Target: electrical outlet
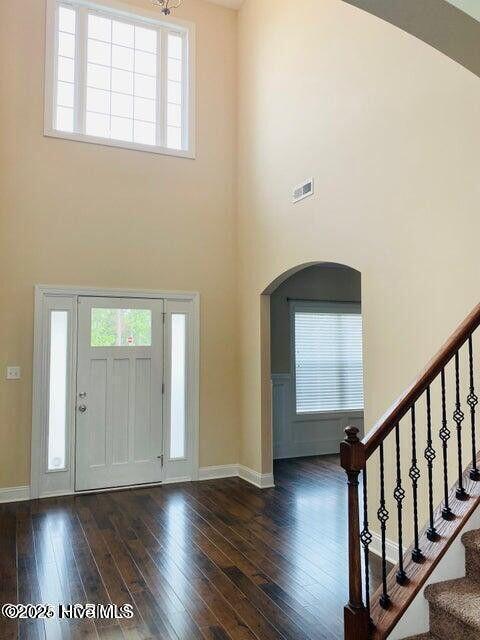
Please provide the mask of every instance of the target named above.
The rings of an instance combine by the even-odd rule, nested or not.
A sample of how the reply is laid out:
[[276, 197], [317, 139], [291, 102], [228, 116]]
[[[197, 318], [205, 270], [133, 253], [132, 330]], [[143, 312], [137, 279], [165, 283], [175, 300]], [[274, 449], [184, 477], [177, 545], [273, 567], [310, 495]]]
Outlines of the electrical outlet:
[[6, 379], [9, 380], [19, 380], [21, 377], [21, 368], [18, 366], [7, 366], [6, 373]]

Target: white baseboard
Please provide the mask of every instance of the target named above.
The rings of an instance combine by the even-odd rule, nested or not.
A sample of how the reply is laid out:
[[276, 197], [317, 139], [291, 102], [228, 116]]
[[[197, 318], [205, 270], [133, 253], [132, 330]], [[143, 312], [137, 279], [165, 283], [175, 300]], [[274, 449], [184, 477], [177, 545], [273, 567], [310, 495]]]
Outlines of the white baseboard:
[[30, 499], [30, 486], [16, 486], [18, 487], [4, 488], [0, 488], [0, 503], [16, 502], [21, 501], [25, 501]]
[[[162, 480], [162, 482], [160, 483], [155, 483], [159, 486], [164, 485], [182, 483], [189, 482], [193, 481], [191, 476], [184, 476], [182, 477], [174, 477]], [[132, 488], [141, 488], [141, 486], [135, 485], [133, 485]]]
[[[390, 540], [386, 538], [386, 555], [387, 561], [394, 565], [398, 564], [398, 559], [399, 547], [397, 543]], [[382, 545], [381, 536], [375, 532], [371, 532], [372, 536], [372, 542], [369, 548], [371, 552], [380, 557], [382, 556]]]
[[274, 481], [273, 473], [265, 474], [260, 474], [260, 473], [242, 465], [239, 465], [238, 470], [238, 476], [244, 480], [248, 482], [261, 489], [271, 488], [275, 486]]
[[204, 480], [220, 479], [224, 478], [237, 477], [239, 469], [238, 464], [232, 464], [228, 465], [211, 466], [200, 468], [199, 473], [199, 480], [203, 481]]
[[229, 465], [225, 465], [206, 467], [200, 469], [199, 480], [208, 480], [235, 477], [239, 477], [258, 488], [264, 489], [274, 487], [274, 481], [273, 474], [262, 474], [242, 465], [234, 464]]
[[[205, 467], [199, 470], [199, 480], [208, 480], [235, 477], [239, 477], [259, 488], [264, 489], [274, 487], [274, 481], [273, 474], [262, 474], [246, 467], [236, 464], [225, 465]], [[19, 487], [0, 488], [0, 503], [4, 503], [25, 501], [30, 499], [30, 486], [17, 486]], [[193, 481], [190, 476], [166, 479], [158, 486], [169, 484], [188, 482]], [[52, 497], [66, 495], [70, 495], [72, 492], [61, 491], [57, 491], [41, 497]], [[104, 491], [114, 491], [116, 488], [109, 488]], [[149, 486], [155, 486], [159, 483], [157, 483]], [[124, 490], [126, 487], [119, 488]], [[93, 492], [97, 493], [98, 489]]]

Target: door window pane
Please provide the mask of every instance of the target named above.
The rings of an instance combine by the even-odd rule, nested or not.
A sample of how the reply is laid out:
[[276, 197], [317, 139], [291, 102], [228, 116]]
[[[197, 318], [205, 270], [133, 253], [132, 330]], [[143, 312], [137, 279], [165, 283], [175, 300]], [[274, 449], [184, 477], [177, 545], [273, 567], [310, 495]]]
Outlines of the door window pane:
[[179, 459], [185, 457], [185, 435], [186, 417], [185, 413], [186, 399], [186, 318], [185, 314], [172, 314], [171, 319], [171, 404], [170, 411], [171, 421], [170, 444], [170, 459]]
[[66, 465], [66, 427], [67, 405], [67, 365], [68, 343], [68, 311], [52, 311], [50, 317], [50, 342], [49, 399], [48, 440], [48, 471], [64, 469]]
[[103, 308], [93, 308], [91, 315], [91, 347], [136, 346], [151, 346], [152, 342], [152, 314], [151, 310], [145, 309], [125, 309]]

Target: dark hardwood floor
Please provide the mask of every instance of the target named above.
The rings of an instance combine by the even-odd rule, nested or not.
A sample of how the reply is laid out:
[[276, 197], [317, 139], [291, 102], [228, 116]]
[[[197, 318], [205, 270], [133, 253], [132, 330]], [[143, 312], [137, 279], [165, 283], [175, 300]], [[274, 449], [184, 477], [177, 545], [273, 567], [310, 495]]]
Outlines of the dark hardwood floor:
[[11, 621], [0, 615], [0, 636], [2, 640], [89, 638], [143, 640], [149, 638], [171, 640], [307, 640], [343, 638], [342, 610], [347, 598], [346, 509], [345, 479], [335, 456], [282, 461], [275, 464], [276, 489], [260, 491], [238, 478], [2, 505], [0, 512], [0, 603], [108, 603], [133, 605], [134, 618], [119, 620], [31, 620]]

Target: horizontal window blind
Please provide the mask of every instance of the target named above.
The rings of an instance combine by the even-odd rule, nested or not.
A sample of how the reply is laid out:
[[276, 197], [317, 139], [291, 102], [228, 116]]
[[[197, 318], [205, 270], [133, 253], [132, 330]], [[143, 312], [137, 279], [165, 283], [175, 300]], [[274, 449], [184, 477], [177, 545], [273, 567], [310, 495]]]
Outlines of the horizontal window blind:
[[309, 413], [348, 410], [362, 410], [364, 405], [363, 388], [362, 325], [362, 318], [360, 314], [348, 313], [329, 313], [294, 311], [296, 396], [296, 413]]

